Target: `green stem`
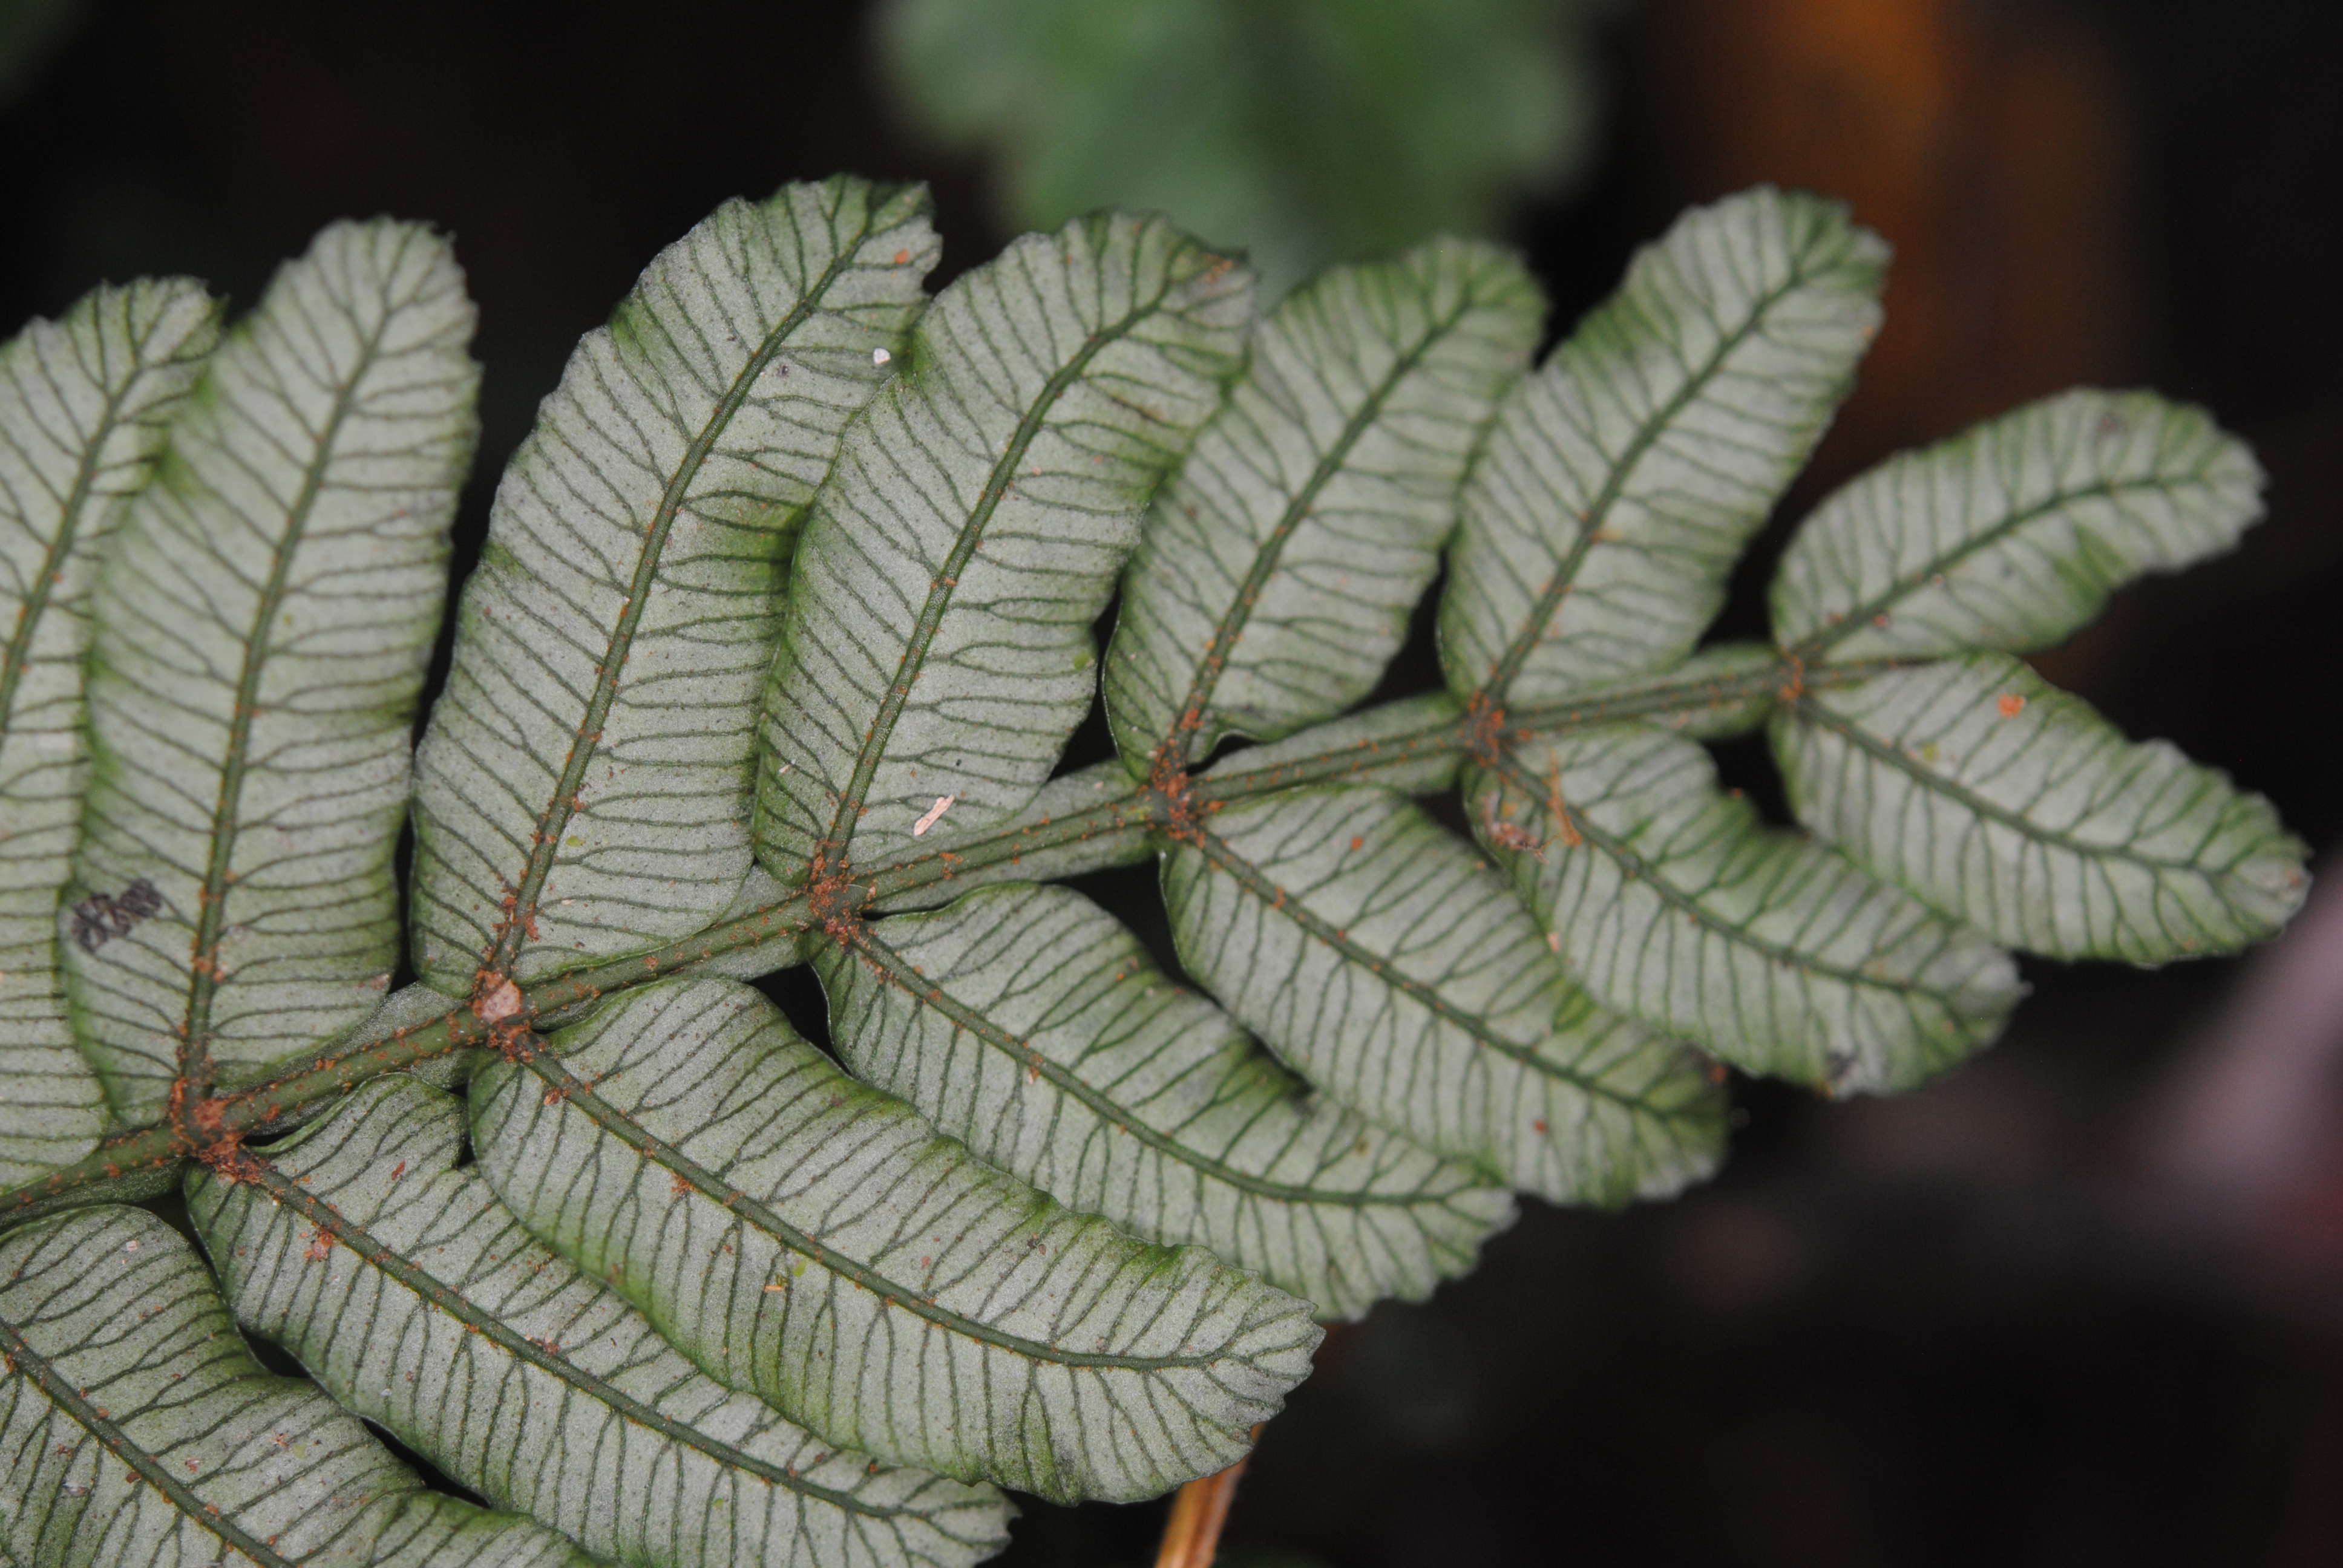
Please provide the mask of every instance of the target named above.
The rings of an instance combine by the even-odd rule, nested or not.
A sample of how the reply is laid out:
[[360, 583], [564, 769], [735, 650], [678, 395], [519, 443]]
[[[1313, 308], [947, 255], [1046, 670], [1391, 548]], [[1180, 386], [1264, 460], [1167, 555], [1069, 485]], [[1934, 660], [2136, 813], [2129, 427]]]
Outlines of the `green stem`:
[[[468, 1048], [490, 1045], [490, 1027], [454, 998], [445, 1017], [386, 1037], [356, 1042], [259, 1081], [226, 1087], [216, 1102], [218, 1135], [232, 1140], [267, 1136], [377, 1077]], [[1031, 855], [1141, 829], [1158, 831], [1169, 825], [1167, 801], [1151, 789], [1040, 821], [1012, 822], [986, 836], [856, 876], [847, 901], [858, 908], [900, 900]], [[1897, 661], [1876, 661], [1807, 669], [1787, 658], [1728, 678], [1652, 682], [1600, 693], [1573, 703], [1509, 712], [1502, 731], [1507, 739], [1715, 710], [1720, 705], [1855, 683]], [[534, 1025], [598, 1000], [805, 930], [818, 923], [806, 896], [796, 894], [658, 950], [546, 980], [524, 990], [522, 1019]], [[1192, 798], [1202, 802], [1233, 802], [1304, 785], [1371, 776], [1405, 762], [1464, 752], [1473, 735], [1469, 719], [1434, 709], [1418, 729], [1378, 735], [1370, 745], [1339, 737], [1357, 716], [1321, 725], [1331, 743], [1322, 751], [1283, 743], [1292, 755], [1273, 766], [1207, 773], [1197, 778]], [[141, 1200], [160, 1190], [197, 1150], [166, 1120], [118, 1133], [81, 1161], [0, 1195], [0, 1231], [67, 1206]]]

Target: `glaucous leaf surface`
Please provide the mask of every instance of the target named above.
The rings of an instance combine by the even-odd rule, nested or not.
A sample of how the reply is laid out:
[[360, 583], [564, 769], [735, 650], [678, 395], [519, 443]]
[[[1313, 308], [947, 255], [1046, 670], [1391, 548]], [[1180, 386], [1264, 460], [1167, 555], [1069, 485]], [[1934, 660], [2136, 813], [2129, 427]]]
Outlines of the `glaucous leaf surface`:
[[588, 1560], [538, 1524], [430, 1491], [314, 1383], [266, 1372], [245, 1346], [204, 1262], [168, 1223], [144, 1210], [100, 1206], [39, 1221], [0, 1241], [0, 1457], [7, 1505], [0, 1510], [0, 1545], [15, 1568], [290, 1568], [295, 1563], [349, 1568], [588, 1568]]
[[1178, 461], [1241, 363], [1252, 297], [1249, 275], [1158, 219], [1101, 214], [1018, 242], [942, 292], [914, 331], [904, 372], [848, 435], [799, 548], [782, 648], [766, 689], [757, 831], [759, 859], [786, 886], [886, 862], [935, 829], [932, 844], [1006, 820], [1031, 803], [1095, 695], [1097, 657], [1091, 629], [1137, 538], [1140, 512], [1165, 472]]
[[475, 316], [447, 243], [419, 226], [380, 220], [331, 226], [277, 275], [256, 309], [230, 331], [173, 423], [156, 479], [131, 501], [96, 592], [87, 697], [94, 768], [61, 928], [75, 1026], [117, 1111], [134, 1121], [156, 1111], [182, 1068], [201, 1086], [217, 1067], [256, 1064], [328, 1040], [374, 1010], [397, 956], [393, 849], [406, 808], [413, 711], [444, 601], [448, 523], [474, 443], [478, 367], [467, 352]]
[[843, 178], [785, 187], [764, 204], [729, 201], [654, 261], [608, 327], [587, 335], [499, 484], [484, 557], [461, 601], [453, 668], [417, 758], [416, 923], [420, 971], [443, 990], [468, 992], [479, 970], [535, 980], [691, 935], [727, 908], [748, 873], [754, 735], [745, 722], [772, 658], [796, 529], [848, 423], [887, 379], [939, 251], [924, 190]]
[[1731, 566], [1823, 433], [1877, 326], [1886, 246], [1832, 202], [1762, 187], [1685, 214], [1664, 239], [1638, 253], [1621, 288], [1505, 398], [1467, 484], [1439, 618], [1441, 655], [1450, 687], [1461, 697], [1483, 691], [1500, 707], [1549, 703], [1591, 685], [1674, 664], [1687, 654], [1721, 606]]
[[1476, 832], [1510, 871], [1574, 976], [1604, 1003], [1747, 1070], [1850, 1092], [1907, 1089], [1966, 1058], [1996, 1036], [2020, 992], [2012, 960], [1975, 932], [1934, 913], [1908, 894], [1874, 881], [1835, 852], [1761, 823], [1750, 803], [1718, 789], [1713, 763], [1696, 742], [1651, 725], [1623, 725], [1524, 743], [1497, 769], [1468, 766], [1463, 787]]
[[2097, 957], [2149, 964], [2236, 949], [2276, 934], [2308, 893], [2303, 845], [2286, 832], [2267, 799], [2242, 792], [2160, 740], [2134, 745], [2084, 701], [2050, 686], [2013, 656], [1981, 652], [1952, 660], [1884, 670], [1855, 686], [1809, 691], [1775, 716], [1771, 738], [1799, 817], [1875, 877], [1908, 890], [1935, 909], [2008, 945], [2063, 959]]
[[66, 882], [89, 771], [84, 707], [84, 659], [92, 632], [87, 602], [103, 553], [127, 498], [146, 484], [173, 415], [217, 338], [217, 307], [192, 279], [168, 279], [95, 289], [53, 323], [36, 319], [0, 350], [0, 1186], [11, 1186], [88, 1151], [102, 1131], [106, 1107], [97, 1080], [75, 1046], [58, 950], [58, 900]]
[[461, 1484], [562, 1533], [599, 1561], [667, 1568], [973, 1563], [1000, 1545], [1007, 1511], [997, 1493], [891, 1468], [825, 1442], [700, 1373], [616, 1292], [534, 1241], [472, 1166], [462, 1167], [464, 1103], [412, 1078], [388, 1078], [362, 1086], [332, 1113], [225, 1179], [199, 1170], [188, 1181], [188, 1208], [242, 1324], [288, 1349], [342, 1404], [384, 1427]]
[[1134, 773], [1206, 759], [1227, 733], [1270, 740], [1343, 711], [1373, 688], [1405, 636], [1411, 610], [1432, 579], [1455, 517], [1456, 488], [1499, 396], [1526, 364], [1542, 320], [1544, 299], [1516, 257], [1493, 246], [1433, 240], [1396, 259], [1333, 269], [1291, 295], [1254, 329], [1246, 371], [1156, 501], [1126, 576], [1104, 679], [1115, 740]]
[[1775, 636], [1782, 648], [1833, 660], [1934, 655], [1981, 648], [2023, 651], [2053, 646], [2098, 615], [2112, 591], [2147, 570], [2170, 571], [2227, 550], [2261, 513], [2262, 470], [2244, 443], [2220, 430], [2204, 411], [2143, 394], [2077, 390], [2036, 402], [1928, 449], [1896, 456], [1834, 493], [1805, 522], [1785, 553], [1771, 593]]
[[982, 1476], [1052, 1499], [1148, 1497], [1232, 1462], [1308, 1366], [1320, 1333], [1299, 1302], [1191, 1249], [1143, 1245], [983, 1164], [892, 1097], [857, 1083], [811, 1046], [756, 991], [729, 980], [689, 979], [648, 988], [555, 1036], [542, 1073], [494, 1062], [472, 1084], [473, 1136], [483, 1172], [531, 1229], [591, 1273], [609, 1278], [701, 1366], [730, 1386], [757, 1393], [833, 1441], [964, 1478]]
[[1016, 885], [971, 892], [940, 911], [886, 919], [817, 952], [836, 1050], [858, 1078], [906, 1099], [942, 1131], [1068, 1206], [1154, 1241], [1195, 1243], [1314, 1304], [1321, 1318], [1357, 1318], [1383, 1296], [1423, 1299], [1440, 1279], [1469, 1269], [1483, 1238], [1513, 1219], [1511, 1195], [1471, 1168], [1444, 1161], [1308, 1091], [1212, 1002], [1171, 982], [1121, 924], [1071, 889]]
[[1618, 1202], [1673, 1191], [1711, 1169], [1722, 1145], [1723, 1102], [1692, 1052], [1594, 1006], [1570, 981], [1513, 891], [1475, 849], [1403, 798], [1374, 788], [1336, 787], [1290, 791], [1217, 813], [1166, 855], [1161, 881], [1182, 962], [1239, 1018], [1331, 1098], [1445, 1155], [1473, 1162], [1508, 1183], [1558, 1201]]

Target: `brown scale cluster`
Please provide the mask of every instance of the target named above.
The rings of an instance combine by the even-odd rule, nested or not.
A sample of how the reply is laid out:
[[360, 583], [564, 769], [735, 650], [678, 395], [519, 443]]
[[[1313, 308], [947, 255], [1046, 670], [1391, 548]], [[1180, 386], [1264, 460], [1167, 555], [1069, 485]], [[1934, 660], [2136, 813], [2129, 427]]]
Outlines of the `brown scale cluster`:
[[1495, 767], [1503, 760], [1504, 741], [1503, 729], [1504, 713], [1483, 694], [1476, 694], [1468, 700], [1465, 711], [1465, 746], [1469, 753], [1484, 767]]
[[1200, 846], [1204, 836], [1203, 819], [1208, 812], [1218, 809], [1218, 802], [1202, 802], [1195, 799], [1192, 777], [1173, 759], [1173, 749], [1168, 746], [1157, 753], [1147, 787], [1141, 792], [1151, 816], [1168, 836], [1178, 841]]
[[257, 1180], [265, 1170], [261, 1161], [230, 1137], [214, 1147], [194, 1151], [193, 1157], [211, 1170], [223, 1185], [231, 1186], [242, 1181]]
[[167, 1101], [167, 1121], [184, 1154], [210, 1164], [235, 1152], [239, 1136], [223, 1124], [226, 1101], [211, 1095], [184, 1075], [174, 1080]]
[[509, 932], [518, 927], [523, 930], [528, 940], [534, 941], [541, 939], [534, 903], [526, 910], [519, 910], [518, 890], [508, 886], [500, 903], [505, 915], [493, 930], [491, 950], [500, 950]]
[[834, 870], [830, 869], [829, 853], [825, 849], [815, 854], [804, 892], [812, 919], [833, 940], [850, 948], [859, 930], [860, 914], [867, 899], [867, 890], [857, 888], [851, 878], [850, 867], [841, 856]]
[[488, 1046], [518, 1063], [528, 1054], [533, 1036], [525, 997], [510, 976], [485, 968], [477, 972], [470, 1010], [488, 1029]]

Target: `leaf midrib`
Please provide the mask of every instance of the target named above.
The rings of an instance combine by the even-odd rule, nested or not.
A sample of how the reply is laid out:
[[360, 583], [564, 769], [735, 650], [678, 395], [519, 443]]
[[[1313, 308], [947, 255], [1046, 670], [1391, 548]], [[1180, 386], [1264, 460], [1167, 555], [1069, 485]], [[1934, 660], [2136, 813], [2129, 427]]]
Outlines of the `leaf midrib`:
[[1403, 379], [1422, 364], [1434, 344], [1452, 331], [1480, 302], [1469, 288], [1450, 314], [1430, 321], [1421, 337], [1399, 357], [1317, 463], [1304, 486], [1296, 492], [1266, 538], [1258, 547], [1253, 562], [1193, 668], [1189, 693], [1175, 717], [1171, 733], [1158, 744], [1159, 766], [1174, 772], [1187, 769], [1202, 726], [1202, 718], [1233, 648], [1250, 621], [1260, 595], [1282, 557], [1283, 548], [1358, 442], [1381, 417]]
[[1876, 598], [1841, 613], [1841, 618], [1816, 628], [1785, 651], [1805, 660], [1821, 658], [1844, 638], [1873, 627], [1875, 620], [1906, 598], [1931, 585], [1931, 579], [1942, 576], [2030, 524], [2062, 508], [2097, 498], [2119, 504], [2127, 494], [2142, 491], [2166, 493], [2185, 482], [2210, 485], [2202, 472], [2151, 477], [2130, 480], [2104, 480], [2071, 490], [2059, 490], [2033, 505], [2020, 508], [1944, 554], [1931, 558], [1923, 570], [1891, 580]]
[[246, 639], [198, 910], [196, 931], [188, 966], [190, 990], [177, 1050], [176, 1071], [196, 1100], [209, 1099], [214, 1070], [209, 1050], [212, 1007], [220, 983], [217, 951], [223, 929], [227, 880], [239, 829], [238, 819], [253, 721], [257, 712], [260, 683], [270, 652], [269, 631], [287, 590], [290, 570], [360, 383], [373, 367], [393, 317], [409, 302], [392, 307], [387, 300], [381, 318], [365, 339], [347, 376], [337, 387], [331, 410], [317, 438], [317, 451], [307, 467], [258, 599], [251, 636]]
[[852, 237], [838, 242], [830, 264], [801, 290], [797, 304], [774, 326], [747, 359], [679, 461], [643, 533], [644, 543], [628, 590], [597, 669], [595, 683], [552, 795], [538, 815], [528, 860], [516, 884], [512, 915], [500, 928], [483, 963], [484, 976], [501, 976], [512, 970], [528, 937], [533, 917], [602, 735], [637, 629], [649, 606], [664, 548], [696, 477], [764, 371], [781, 352], [789, 336], [819, 310], [836, 277], [854, 261], [872, 226], [872, 212], [866, 206]]
[[1013, 482], [1015, 472], [1057, 403], [1099, 354], [1161, 311], [1172, 290], [1190, 278], [1167, 266], [1161, 289], [1115, 324], [1092, 332], [1072, 359], [1051, 377], [1015, 428], [1007, 447], [990, 470], [980, 498], [934, 578], [872, 723], [867, 729], [846, 789], [840, 794], [829, 828], [812, 851], [817, 875], [838, 875], [844, 870], [853, 831], [885, 751], [964, 570], [982, 538], [984, 528]]
[[673, 1144], [659, 1140], [632, 1117], [600, 1097], [552, 1052], [540, 1047], [524, 1055], [523, 1065], [605, 1131], [713, 1202], [767, 1232], [786, 1249], [806, 1257], [891, 1308], [900, 1309], [947, 1331], [1034, 1361], [1076, 1368], [1152, 1372], [1209, 1366], [1225, 1358], [1226, 1347], [1203, 1355], [1151, 1357], [1068, 1351], [984, 1324], [931, 1302], [910, 1288], [890, 1281], [867, 1265], [828, 1246], [786, 1221], [768, 1206], [690, 1159]]
[[262, 1158], [239, 1170], [238, 1177], [264, 1189], [279, 1203], [288, 1205], [349, 1250], [367, 1265], [380, 1270], [415, 1295], [513, 1355], [667, 1440], [784, 1488], [853, 1513], [877, 1517], [919, 1516], [915, 1511], [872, 1504], [808, 1481], [779, 1465], [748, 1453], [678, 1420], [517, 1333], [498, 1316], [477, 1306], [461, 1292], [447, 1286], [339, 1212], [330, 1202], [303, 1189]]
[[1744, 320], [1720, 340], [1704, 363], [1636, 431], [1606, 477], [1604, 484], [1580, 520], [1579, 536], [1534, 604], [1531, 613], [1481, 689], [1489, 704], [1502, 706], [1512, 684], [1559, 612], [1564, 598], [1635, 470], [1675, 419], [1720, 373], [1727, 357], [1764, 327], [1768, 311], [1810, 280], [1804, 252], [1794, 257], [1784, 282], [1761, 296]]
[[1588, 1096], [1666, 1121], [1670, 1113], [1642, 1098], [1626, 1094], [1596, 1079], [1544, 1057], [1534, 1048], [1493, 1032], [1480, 1018], [1445, 1000], [1433, 987], [1400, 972], [1394, 963], [1360, 946], [1277, 885], [1219, 836], [1204, 830], [1192, 841], [1213, 866], [1229, 875], [1263, 908], [1275, 910], [1349, 962], [1365, 970], [1441, 1020], [1484, 1045], [1548, 1077], [1569, 1084]]
[[[1898, 749], [1886, 744], [1843, 716], [1802, 695], [1794, 705], [1797, 715], [1834, 732], [1855, 749], [1901, 772], [1927, 790], [1946, 795], [1976, 815], [1997, 823], [2028, 839], [2060, 849], [2087, 861], [2121, 860], [2159, 872], [2186, 873], [2217, 880], [2233, 874], [2234, 867], [2209, 868], [2194, 860], [2174, 859], [2138, 852], [2129, 845], [2094, 845], [2077, 839], [2066, 830], [2038, 827], [2016, 812], [1985, 798], [1944, 774], [1930, 770]], [[2207, 832], [2199, 842], [2209, 841], [2212, 835]]]
[[29, 1374], [50, 1402], [92, 1435], [138, 1478], [153, 1485], [183, 1515], [265, 1568], [295, 1568], [294, 1564], [206, 1504], [169, 1471], [159, 1459], [131, 1440], [117, 1423], [97, 1412], [96, 1407], [64, 1380], [13, 1324], [0, 1320], [0, 1350], [11, 1369]]
[[1021, 1067], [1033, 1071], [1098, 1116], [1101, 1123], [1216, 1181], [1252, 1195], [1289, 1203], [1354, 1208], [1413, 1208], [1443, 1201], [1441, 1194], [1324, 1191], [1275, 1181], [1235, 1169], [1192, 1149], [1145, 1123], [1065, 1066], [1030, 1048], [1021, 1048], [1013, 1036], [933, 983], [924, 984], [870, 924], [857, 922], [850, 942], [874, 975], [923, 1008], [934, 1010]]
[[[1916, 980], [1900, 981], [1874, 976], [1822, 961], [1811, 955], [1758, 938], [1713, 914], [1661, 872], [1660, 864], [1645, 859], [1629, 848], [1623, 839], [1595, 825], [1583, 811], [1564, 802], [1563, 816], [1590, 843], [1626, 871], [1628, 879], [1650, 885], [1667, 906], [1694, 920], [1702, 928], [1780, 965], [1854, 986], [1906, 996], [1926, 996], [1944, 1006], [1948, 1013], [1958, 1018], [1950, 997]], [[1544, 785], [1523, 773], [1517, 763], [1508, 758], [1496, 770], [1551, 816], [1551, 806]]]
[[56, 537], [44, 550], [35, 580], [19, 609], [17, 622], [0, 658], [0, 736], [15, 733], [15, 700], [38, 628], [77, 536], [83, 512], [95, 488], [99, 457], [119, 425], [121, 410], [143, 377], [154, 368], [142, 361], [142, 347], [132, 349], [136, 368], [116, 392], [109, 393], [93, 435], [87, 439], [61, 512]]

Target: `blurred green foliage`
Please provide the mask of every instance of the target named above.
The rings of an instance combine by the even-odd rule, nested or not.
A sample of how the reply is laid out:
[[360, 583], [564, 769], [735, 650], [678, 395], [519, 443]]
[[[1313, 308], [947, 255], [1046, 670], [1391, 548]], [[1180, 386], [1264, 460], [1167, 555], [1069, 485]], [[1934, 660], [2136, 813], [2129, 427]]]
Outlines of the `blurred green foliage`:
[[1003, 227], [1048, 230], [1074, 214], [1110, 205], [1174, 212], [1193, 233], [1247, 251], [1272, 297], [1331, 262], [1393, 252], [1430, 232], [1501, 233], [1520, 199], [1561, 190], [1587, 166], [1598, 104], [1590, 27], [1613, 7], [1602, 0], [884, 0], [876, 18], [880, 53], [892, 89], [921, 129], [953, 148], [988, 153]]

